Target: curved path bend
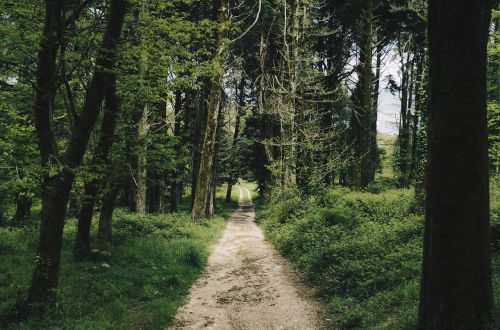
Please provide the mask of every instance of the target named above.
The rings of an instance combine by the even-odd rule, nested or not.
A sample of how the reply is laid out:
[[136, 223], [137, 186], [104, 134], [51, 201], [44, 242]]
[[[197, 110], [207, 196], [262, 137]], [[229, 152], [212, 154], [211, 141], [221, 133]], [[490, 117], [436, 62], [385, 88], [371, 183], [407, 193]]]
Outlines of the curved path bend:
[[250, 192], [247, 188], [240, 188], [239, 207], [230, 218], [222, 238], [213, 246], [206, 270], [191, 288], [186, 304], [178, 310], [174, 324], [170, 329], [247, 329], [256, 330], [279, 329], [331, 329], [330, 320], [326, 319], [322, 306], [312, 298], [311, 291], [300, 283], [288, 264], [265, 239], [262, 231], [255, 223], [255, 215]]

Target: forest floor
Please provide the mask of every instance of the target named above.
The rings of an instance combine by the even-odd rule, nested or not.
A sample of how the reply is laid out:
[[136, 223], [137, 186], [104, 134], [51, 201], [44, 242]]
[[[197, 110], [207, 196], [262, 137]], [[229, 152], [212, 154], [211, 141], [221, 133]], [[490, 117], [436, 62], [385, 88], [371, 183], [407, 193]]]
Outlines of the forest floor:
[[206, 270], [192, 287], [186, 303], [178, 312], [171, 329], [331, 329], [333, 320], [327, 319], [324, 307], [314, 299], [311, 290], [300, 283], [287, 261], [278, 254], [272, 245], [265, 240], [263, 232], [255, 223], [255, 215], [250, 191], [244, 187], [239, 189], [239, 207], [232, 215], [221, 239], [213, 246]]

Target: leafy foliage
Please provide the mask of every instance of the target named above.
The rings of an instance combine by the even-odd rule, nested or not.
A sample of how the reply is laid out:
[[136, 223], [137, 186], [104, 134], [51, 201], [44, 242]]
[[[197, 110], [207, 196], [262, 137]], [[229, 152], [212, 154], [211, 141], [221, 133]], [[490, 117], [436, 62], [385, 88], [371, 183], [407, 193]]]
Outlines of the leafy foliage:
[[[258, 220], [265, 230], [267, 235], [280, 252], [292, 262], [307, 281], [318, 288], [318, 294], [327, 300], [340, 326], [346, 329], [414, 329], [418, 310], [420, 267], [422, 254], [423, 218], [413, 214], [415, 203], [412, 191], [407, 189], [389, 189], [379, 193], [357, 192], [346, 189], [332, 189], [320, 196], [304, 198], [298, 191], [286, 190], [275, 195], [271, 201], [258, 212]], [[500, 190], [497, 182], [492, 188], [492, 226], [496, 229], [500, 210], [497, 194]], [[497, 256], [494, 262], [496, 294], [496, 299], [500, 299], [500, 271]], [[494, 237], [494, 242], [498, 243], [500, 237]]]

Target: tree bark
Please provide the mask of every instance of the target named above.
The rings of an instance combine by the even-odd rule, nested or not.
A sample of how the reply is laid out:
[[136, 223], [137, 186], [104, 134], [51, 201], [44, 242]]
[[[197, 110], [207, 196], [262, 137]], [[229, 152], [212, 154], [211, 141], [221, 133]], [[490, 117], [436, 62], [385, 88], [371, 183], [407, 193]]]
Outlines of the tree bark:
[[99, 192], [101, 183], [106, 179], [103, 169], [109, 161], [109, 153], [112, 146], [119, 109], [116, 93], [116, 76], [114, 73], [110, 75], [109, 85], [106, 91], [105, 100], [105, 109], [101, 125], [99, 139], [97, 147], [90, 165], [90, 170], [98, 176], [84, 183], [84, 195], [81, 202], [78, 218], [78, 222], [75, 246], [75, 255], [77, 258], [86, 256], [90, 251], [90, 233], [93, 214], [96, 201], [96, 197]]
[[209, 86], [210, 82], [205, 78], [203, 82], [203, 87], [199, 94], [199, 102], [196, 115], [195, 124], [195, 128], [193, 131], [194, 134], [193, 139], [193, 146], [191, 188], [191, 210], [193, 208], [196, 192], [200, 167], [202, 142], [201, 138], [204, 134], [205, 129], [207, 120], [208, 106], [206, 98], [210, 92]]
[[14, 221], [17, 226], [21, 226], [23, 222], [23, 220], [27, 219], [30, 215], [31, 214], [32, 200], [30, 196], [29, 195], [29, 191], [28, 189], [24, 189], [16, 194], [16, 211], [14, 217]]
[[218, 43], [214, 61], [219, 66], [218, 71], [214, 76], [212, 80], [210, 97], [209, 97], [207, 121], [198, 177], [194, 201], [191, 215], [194, 220], [204, 217], [213, 217], [213, 207], [206, 207], [210, 205], [210, 201], [213, 197], [214, 172], [213, 168], [215, 160], [214, 158], [217, 133], [218, 120], [220, 109], [220, 103], [224, 72], [223, 71], [224, 62], [227, 51], [227, 45], [225, 40], [225, 28], [223, 24], [226, 20], [226, 7], [225, 0], [222, 0], [219, 12], [219, 22]]
[[237, 175], [235, 168], [236, 164], [235, 159], [236, 150], [239, 137], [241, 122], [241, 117], [243, 113], [245, 104], [245, 94], [244, 90], [245, 86], [245, 81], [243, 76], [240, 81], [239, 90], [239, 99], [237, 112], [236, 114], [235, 125], [232, 144], [231, 148], [230, 165], [229, 174], [228, 185], [225, 198], [225, 202], [228, 203], [231, 201], [232, 187], [238, 178], [236, 177]]
[[486, 48], [491, 7], [491, 2], [484, 0], [473, 1], [463, 0], [429, 0], [428, 17], [430, 88], [429, 138], [427, 184], [427, 196], [423, 264], [418, 329], [485, 329], [490, 319], [493, 302], [492, 293], [489, 236], [489, 191], [486, 112]]
[[[182, 90], [176, 90], [175, 95], [174, 116], [175, 114], [174, 132], [174, 136], [177, 138], [175, 150], [176, 151], [177, 161], [180, 161], [182, 144], [181, 137], [181, 116], [180, 116], [182, 108]], [[170, 191], [170, 208], [171, 212], [176, 212], [178, 209], [178, 205], [180, 201], [179, 195], [183, 194], [179, 187], [181, 187], [179, 176], [181, 175], [182, 167], [181, 165], [176, 165], [172, 175]]]
[[[48, 167], [58, 152], [52, 128], [51, 118], [52, 104], [56, 74], [56, 59], [60, 43], [58, 35], [62, 30], [62, 17], [65, 0], [45, 0], [45, 22], [38, 52], [36, 89], [34, 109], [35, 117], [35, 124], [41, 158], [42, 166]], [[55, 294], [53, 289], [57, 288], [60, 253], [62, 241], [62, 228], [65, 212], [61, 212], [61, 207], [52, 210], [55, 200], [54, 193], [49, 190], [49, 177], [46, 173], [43, 180], [41, 193], [42, 201], [42, 219], [40, 237], [37, 255], [36, 265], [27, 301], [28, 306], [32, 306], [37, 309], [41, 309], [46, 301], [49, 305], [55, 301]], [[67, 198], [61, 201], [65, 210]], [[65, 193], [69, 194], [69, 189], [65, 189]]]
[[135, 197], [135, 212], [139, 214], [146, 214], [146, 197], [147, 163], [147, 153], [146, 142], [145, 140], [149, 130], [148, 119], [148, 105], [146, 104], [143, 109], [142, 116], [140, 120], [138, 130], [139, 140], [141, 145], [138, 152], [138, 163], [136, 184]]
[[152, 182], [148, 188], [147, 186], [148, 206], [148, 213], [160, 213], [163, 211], [164, 187], [164, 178], [163, 171], [154, 170], [150, 170], [148, 173], [149, 182]]
[[360, 64], [357, 103], [353, 112], [353, 117], [352, 121], [354, 136], [355, 156], [353, 172], [353, 186], [360, 188], [365, 188], [371, 181], [371, 135], [373, 79], [372, 64], [373, 34], [373, 0], [365, 0], [362, 37], [360, 44]]
[[118, 173], [114, 172], [110, 176], [107, 183], [102, 200], [99, 219], [98, 232], [98, 238], [100, 241], [109, 242], [112, 240], [112, 229], [111, 231], [112, 218], [116, 203], [117, 196], [120, 189], [120, 185], [121, 181], [118, 177]]
[[[42, 202], [40, 236], [37, 251], [36, 263], [27, 299], [28, 307], [35, 309], [41, 309], [50, 305], [55, 301], [59, 275], [59, 269], [63, 236], [63, 230], [67, 204], [74, 178], [74, 172], [81, 163], [86, 149], [91, 132], [99, 114], [102, 101], [104, 97], [104, 91], [109, 82], [109, 71], [114, 68], [117, 43], [121, 32], [126, 9], [126, 2], [122, 0], [112, 0], [101, 48], [98, 54], [93, 76], [86, 95], [81, 115], [72, 130], [68, 145], [64, 154], [59, 160], [62, 167], [55, 175], [45, 169], [42, 180], [41, 195]], [[49, 166], [57, 156], [54, 135], [51, 127], [50, 110], [50, 102], [53, 90], [53, 82], [55, 74], [55, 59], [58, 47], [58, 42], [54, 36], [58, 30], [62, 28], [62, 9], [65, 1], [56, 1], [46, 0], [46, 20], [38, 57], [37, 78], [37, 89], [35, 103], [35, 120], [41, 155], [42, 163], [45, 167]]]

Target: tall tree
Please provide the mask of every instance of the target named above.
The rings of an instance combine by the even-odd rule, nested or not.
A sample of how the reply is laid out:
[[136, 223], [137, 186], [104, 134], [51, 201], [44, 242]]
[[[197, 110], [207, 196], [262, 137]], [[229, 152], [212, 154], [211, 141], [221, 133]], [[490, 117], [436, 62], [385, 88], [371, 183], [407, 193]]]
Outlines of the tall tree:
[[175, 168], [172, 172], [173, 176], [171, 181], [170, 194], [170, 208], [171, 212], [176, 212], [179, 204], [182, 197], [183, 189], [182, 182], [179, 177], [182, 173], [183, 164], [181, 163], [180, 159], [182, 156], [182, 148], [181, 125], [181, 119], [182, 103], [183, 99], [181, 90], [177, 89], [175, 92], [174, 117], [174, 125], [173, 134], [177, 139], [176, 141], [175, 152], [178, 163]]
[[430, 98], [429, 102], [427, 196], [423, 265], [418, 328], [423, 329], [486, 329], [492, 308], [492, 292], [489, 237], [489, 202], [486, 112], [486, 51], [491, 5], [490, 0], [429, 0], [428, 17]]
[[149, 129], [148, 118], [149, 112], [147, 103], [143, 108], [142, 115], [138, 127], [138, 140], [140, 144], [137, 157], [138, 161], [137, 166], [137, 177], [135, 181], [136, 188], [135, 191], [135, 212], [141, 214], [145, 214], [146, 210], [146, 193], [147, 167], [147, 153], [146, 140], [148, 133]]
[[371, 162], [372, 158], [371, 151], [372, 146], [371, 139], [372, 135], [371, 131], [373, 100], [372, 101], [373, 85], [372, 58], [373, 46], [373, 22], [374, 0], [365, 0], [359, 42], [359, 66], [358, 73], [359, 79], [357, 89], [354, 94], [354, 106], [352, 120], [354, 149], [355, 155], [353, 170], [353, 185], [357, 187], [365, 187], [372, 181], [371, 170]]
[[73, 129], [66, 149], [63, 155], [59, 158], [51, 121], [51, 105], [56, 66], [56, 57], [59, 46], [59, 40], [63, 27], [63, 14], [64, 1], [54, 0], [46, 0], [46, 18], [39, 51], [37, 71], [37, 94], [35, 102], [35, 116], [36, 126], [42, 163], [44, 170], [42, 181], [42, 203], [40, 233], [36, 263], [27, 300], [28, 305], [34, 308], [43, 308], [45, 303], [51, 303], [55, 301], [58, 284], [64, 222], [66, 214], [66, 208], [77, 167], [81, 164], [91, 133], [100, 112], [101, 104], [104, 98], [105, 88], [109, 84], [110, 72], [114, 67], [118, 40], [120, 36], [126, 10], [126, 0], [112, 0], [109, 11], [107, 24], [102, 43], [96, 62], [93, 76], [87, 91], [82, 111]]
[[109, 157], [110, 149], [112, 145], [118, 116], [119, 106], [116, 94], [116, 76], [113, 72], [110, 77], [109, 85], [106, 91], [105, 102], [105, 108], [99, 134], [99, 140], [90, 165], [90, 169], [93, 175], [91, 179], [85, 182], [84, 187], [84, 195], [82, 199], [78, 216], [78, 222], [75, 246], [75, 253], [76, 257], [85, 257], [90, 251], [90, 232], [92, 219], [96, 202], [96, 197], [99, 192], [101, 183], [105, 181], [105, 170], [106, 164], [110, 161]]
[[234, 130], [233, 138], [231, 147], [229, 165], [231, 168], [229, 169], [227, 190], [226, 193], [225, 202], [228, 203], [231, 201], [231, 197], [233, 185], [238, 180], [237, 175], [238, 173], [235, 168], [236, 164], [235, 159], [238, 148], [238, 141], [239, 139], [242, 116], [244, 111], [245, 103], [245, 79], [242, 75], [239, 86], [239, 96], [238, 103], [236, 107], [236, 116]]
[[215, 68], [216, 72], [212, 79], [210, 96], [208, 102], [208, 108], [207, 119], [198, 175], [195, 194], [192, 211], [192, 219], [198, 219], [204, 217], [213, 217], [214, 207], [213, 195], [215, 179], [214, 181], [215, 148], [217, 133], [218, 120], [220, 109], [221, 96], [224, 72], [224, 63], [227, 52], [226, 27], [224, 23], [226, 23], [226, 0], [221, 0], [219, 12], [219, 25], [217, 47], [214, 59]]

